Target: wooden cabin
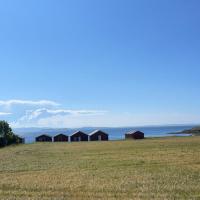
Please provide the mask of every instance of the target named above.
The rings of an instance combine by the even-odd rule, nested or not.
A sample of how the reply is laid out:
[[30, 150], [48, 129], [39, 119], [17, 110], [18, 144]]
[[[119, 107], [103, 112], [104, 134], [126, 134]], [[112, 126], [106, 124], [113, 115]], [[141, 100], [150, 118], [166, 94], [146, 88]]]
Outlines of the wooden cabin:
[[144, 133], [140, 131], [131, 131], [125, 134], [125, 139], [144, 139]]
[[108, 141], [109, 136], [108, 135], [108, 134], [100, 130], [97, 130], [89, 134], [89, 137], [90, 141]]
[[88, 135], [81, 131], [78, 131], [74, 133], [71, 135], [71, 142], [77, 142], [84, 141], [88, 141]]
[[36, 138], [36, 142], [52, 142], [52, 137], [47, 135], [43, 135], [45, 134], [41, 135], [37, 137]]
[[63, 134], [59, 134], [59, 135], [54, 136], [54, 142], [68, 142], [68, 136]]
[[23, 138], [19, 136], [17, 136], [17, 143], [20, 144], [25, 144], [25, 138]]

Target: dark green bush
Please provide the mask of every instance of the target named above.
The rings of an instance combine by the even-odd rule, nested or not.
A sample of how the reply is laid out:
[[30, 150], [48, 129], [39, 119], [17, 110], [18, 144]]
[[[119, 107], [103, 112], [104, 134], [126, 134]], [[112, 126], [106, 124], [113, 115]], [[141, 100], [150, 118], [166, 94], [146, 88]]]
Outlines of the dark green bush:
[[23, 139], [18, 136], [14, 134], [8, 123], [5, 121], [0, 121], [0, 147], [3, 147], [8, 145], [15, 144], [23, 143]]

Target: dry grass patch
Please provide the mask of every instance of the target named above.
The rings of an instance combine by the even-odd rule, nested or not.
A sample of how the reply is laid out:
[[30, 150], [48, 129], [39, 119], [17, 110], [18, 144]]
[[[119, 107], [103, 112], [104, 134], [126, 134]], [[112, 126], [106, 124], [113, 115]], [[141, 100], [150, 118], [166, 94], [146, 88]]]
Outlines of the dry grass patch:
[[53, 199], [57, 200], [68, 199], [76, 200], [87, 199], [121, 199], [182, 199], [200, 199], [200, 189], [199, 185], [200, 175], [200, 137], [185, 137], [183, 138], [147, 139], [140, 141], [124, 141], [102, 142], [47, 144], [36, 144], [16, 146], [0, 149], [0, 199], [5, 200], [22, 199], [28, 199], [32, 200], [41, 199]]

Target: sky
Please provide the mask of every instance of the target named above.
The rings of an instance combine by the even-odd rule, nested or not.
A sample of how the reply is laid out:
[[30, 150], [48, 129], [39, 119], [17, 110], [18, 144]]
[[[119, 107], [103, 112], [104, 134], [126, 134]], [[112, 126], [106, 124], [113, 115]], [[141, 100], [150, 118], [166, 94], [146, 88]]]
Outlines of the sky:
[[200, 0], [194, 0], [83, 0], [0, 0], [0, 112], [0, 120], [7, 120], [14, 127], [69, 127], [108, 126], [112, 127], [127, 126], [175, 124], [198, 124], [200, 120], [200, 95], [199, 91], [200, 85], [199, 79], [200, 69], [200, 28], [199, 24], [200, 16]]

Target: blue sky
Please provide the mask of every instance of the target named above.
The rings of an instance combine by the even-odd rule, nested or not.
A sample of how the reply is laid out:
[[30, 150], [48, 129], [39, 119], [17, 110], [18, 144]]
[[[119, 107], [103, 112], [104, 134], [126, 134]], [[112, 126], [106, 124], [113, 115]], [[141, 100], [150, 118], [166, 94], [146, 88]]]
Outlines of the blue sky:
[[0, 119], [8, 120], [14, 127], [31, 127], [35, 126], [50, 127], [110, 126], [127, 126], [165, 124], [200, 123], [200, 96], [199, 91], [200, 85], [199, 81], [200, 67], [200, 29], [199, 25], [200, 15], [200, 4], [199, 0], [108, 0], [29, 0], [0, 0], [0, 89], [1, 93], [0, 100]]

